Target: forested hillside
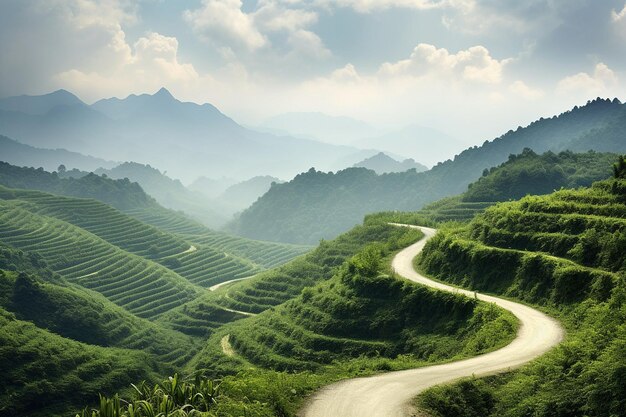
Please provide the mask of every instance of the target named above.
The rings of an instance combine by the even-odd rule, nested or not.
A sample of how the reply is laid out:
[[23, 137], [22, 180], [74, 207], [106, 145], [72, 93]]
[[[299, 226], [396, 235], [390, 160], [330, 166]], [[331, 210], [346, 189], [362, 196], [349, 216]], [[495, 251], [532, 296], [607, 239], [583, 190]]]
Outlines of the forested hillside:
[[157, 207], [156, 201], [144, 192], [141, 186], [135, 182], [131, 182], [127, 179], [114, 180], [91, 173], [75, 178], [63, 178], [62, 173], [48, 172], [40, 168], [19, 167], [0, 161], [0, 184], [11, 188], [30, 189], [43, 191], [62, 195], [96, 199], [111, 205], [121, 210], [139, 208]]
[[199, 193], [189, 190], [179, 180], [173, 179], [152, 166], [131, 162], [127, 162], [110, 169], [101, 168], [94, 172], [99, 175], [103, 174], [114, 179], [129, 179], [140, 184], [145, 191], [152, 196], [164, 207], [175, 210], [179, 210], [196, 219], [209, 227], [218, 228], [227, 222], [234, 211], [217, 200], [210, 199]]
[[[335, 173], [324, 173], [313, 170], [298, 176], [288, 183], [275, 186], [265, 195], [230, 225], [230, 230], [254, 238], [293, 242], [311, 242], [331, 236], [356, 222], [357, 214], [362, 216], [376, 211], [397, 210], [409, 211], [419, 208], [420, 202], [429, 191], [420, 192], [424, 186], [420, 179], [427, 178], [410, 171], [398, 174], [375, 175], [372, 171], [354, 168]], [[509, 155], [508, 160], [499, 166], [484, 169], [480, 178], [469, 185], [460, 197], [450, 197], [424, 206], [421, 211], [423, 215], [435, 221], [452, 220], [465, 220], [494, 202], [520, 198], [527, 194], [546, 194], [562, 187], [569, 188], [589, 186], [592, 182], [609, 177], [611, 162], [616, 158], [615, 154], [590, 152], [579, 154], [568, 152], [554, 153], [550, 151], [540, 156], [528, 148], [518, 155]], [[442, 189], [431, 191], [440, 194]]]
[[526, 197], [518, 202], [501, 203], [489, 209], [466, 226], [442, 231], [428, 244], [419, 260], [419, 266], [434, 277], [476, 290], [501, 294], [539, 306], [562, 321], [568, 332], [568, 338], [563, 344], [545, 356], [520, 370], [507, 375], [477, 380], [472, 379], [450, 386], [432, 389], [421, 396], [419, 403], [435, 416], [622, 416], [626, 407], [626, 392], [623, 383], [626, 309], [624, 304], [626, 289], [626, 184], [624, 177], [626, 163], [622, 162], [615, 172], [616, 178], [596, 183], [590, 188], [560, 191], [543, 197]]

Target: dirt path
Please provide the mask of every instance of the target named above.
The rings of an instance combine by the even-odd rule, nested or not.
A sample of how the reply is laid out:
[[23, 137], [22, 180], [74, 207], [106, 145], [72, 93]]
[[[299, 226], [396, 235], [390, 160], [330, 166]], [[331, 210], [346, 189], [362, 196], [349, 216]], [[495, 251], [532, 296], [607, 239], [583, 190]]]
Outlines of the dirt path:
[[230, 280], [214, 285], [210, 287], [209, 288], [210, 291], [214, 291], [222, 287], [232, 283], [252, 278], [256, 275], [253, 275], [251, 276], [240, 278]]
[[230, 343], [230, 333], [222, 338], [220, 342], [223, 353], [227, 356], [231, 357], [235, 356], [236, 352], [235, 351]]
[[401, 276], [412, 281], [441, 290], [462, 294], [495, 304], [513, 313], [521, 321], [517, 337], [509, 345], [496, 351], [468, 359], [445, 364], [389, 373], [371, 377], [346, 380], [325, 387], [314, 396], [300, 414], [304, 417], [407, 417], [413, 411], [409, 402], [422, 391], [432, 386], [474, 375], [478, 376], [503, 372], [520, 366], [540, 356], [558, 344], [563, 338], [564, 332], [558, 322], [542, 313], [527, 306], [499, 298], [452, 287], [426, 278], [414, 270], [412, 262], [416, 255], [421, 252], [427, 240], [437, 232], [431, 228], [417, 227], [425, 233], [425, 238], [398, 253], [393, 260], [392, 267]]
[[197, 247], [193, 245], [189, 245], [191, 246], [186, 250], [180, 253], [179, 255], [182, 255], [190, 253], [197, 251]]

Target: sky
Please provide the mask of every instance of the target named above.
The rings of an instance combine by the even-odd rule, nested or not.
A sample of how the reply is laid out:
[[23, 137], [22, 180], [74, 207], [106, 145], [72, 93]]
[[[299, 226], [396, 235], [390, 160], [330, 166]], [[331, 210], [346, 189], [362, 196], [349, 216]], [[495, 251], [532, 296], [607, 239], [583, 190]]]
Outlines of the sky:
[[439, 129], [474, 145], [543, 116], [551, 116], [599, 96], [626, 99], [626, 0], [173, 0], [0, 0], [0, 97], [23, 94], [42, 94], [64, 87], [88, 103], [107, 97], [124, 97], [132, 93], [153, 93], [163, 86], [179, 99], [199, 103], [210, 102], [239, 122], [249, 125], [261, 124], [268, 117], [287, 112], [312, 111], [360, 119], [376, 126], [389, 128], [415, 124]]

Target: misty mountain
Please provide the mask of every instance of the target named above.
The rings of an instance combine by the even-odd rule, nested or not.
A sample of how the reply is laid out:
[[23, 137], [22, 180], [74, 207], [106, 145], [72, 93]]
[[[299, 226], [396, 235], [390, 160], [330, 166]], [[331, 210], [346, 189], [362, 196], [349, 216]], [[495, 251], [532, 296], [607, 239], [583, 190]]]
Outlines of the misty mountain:
[[[338, 117], [316, 112], [294, 112], [275, 116], [267, 120], [262, 124], [262, 128], [269, 132], [280, 133], [332, 143], [352, 146], [365, 150], [375, 150], [382, 151], [400, 158], [411, 158], [431, 166], [451, 158], [467, 147], [467, 144], [436, 129], [417, 125], [412, 125], [399, 129], [394, 130], [377, 128], [359, 120], [347, 117]], [[338, 169], [351, 166], [351, 164], [337, 166]]]
[[44, 115], [54, 108], [68, 106], [85, 105], [80, 99], [68, 91], [62, 89], [45, 95], [35, 96], [24, 95], [0, 99], [0, 110], [8, 111], [19, 112], [31, 115]]
[[384, 133], [379, 129], [374, 127], [362, 121], [348, 117], [338, 116], [332, 116], [318, 112], [292, 112], [275, 116], [268, 119], [262, 124], [262, 128], [272, 131], [295, 136], [312, 139], [335, 144], [352, 145], [357, 141], [364, 138], [378, 135]]
[[311, 140], [258, 132], [242, 127], [210, 104], [185, 103], [176, 99], [164, 88], [154, 94], [131, 95], [123, 99], [104, 99], [89, 106], [76, 98], [68, 99], [68, 93], [61, 90], [45, 96], [23, 96], [3, 99], [4, 107], [0, 109], [0, 133], [36, 147], [60, 147], [113, 160], [130, 160], [158, 167], [185, 181], [190, 181], [200, 176], [217, 177], [249, 178], [259, 175], [270, 175], [278, 177], [291, 177], [311, 165], [324, 169], [334, 169], [340, 160], [360, 152], [355, 148], [326, 144]]
[[409, 157], [431, 166], [452, 158], [468, 146], [466, 144], [438, 130], [426, 127], [416, 125], [412, 125], [399, 130], [383, 134], [362, 139], [354, 143], [354, 146], [365, 148], [372, 148]]
[[203, 194], [211, 198], [216, 198], [220, 195], [227, 189], [231, 186], [236, 184], [239, 182], [232, 178], [223, 177], [219, 178], [210, 178], [202, 176], [195, 179], [192, 183], [188, 185], [188, 188], [192, 190]]
[[0, 160], [4, 161], [17, 166], [41, 167], [48, 171], [54, 171], [62, 164], [68, 167], [76, 168], [82, 171], [92, 171], [100, 167], [109, 168], [114, 167], [117, 163], [68, 151], [64, 149], [47, 149], [37, 148], [27, 145], [18, 142], [5, 136], [0, 135]]
[[218, 201], [230, 204], [237, 211], [242, 210], [248, 207], [269, 190], [273, 183], [280, 183], [284, 182], [275, 177], [269, 176], [257, 176], [245, 181], [233, 185], [229, 187], [218, 197]]
[[418, 172], [422, 172], [428, 170], [427, 167], [411, 159], [406, 159], [402, 161], [398, 161], [381, 152], [373, 156], [353, 165], [353, 167], [363, 167], [374, 171], [379, 174], [394, 172], [403, 172], [413, 168]]
[[234, 211], [224, 208], [217, 202], [199, 193], [188, 189], [178, 179], [173, 179], [157, 169], [149, 165], [145, 165], [133, 162], [127, 162], [110, 169], [99, 169], [94, 172], [99, 175], [105, 174], [108, 178], [121, 179], [127, 178], [132, 181], [139, 183], [145, 191], [153, 197], [164, 207], [181, 211], [210, 227], [217, 228], [225, 224]]
[[332, 237], [360, 222], [365, 214], [385, 210], [416, 210], [430, 202], [465, 191], [469, 184], [480, 177], [484, 170], [505, 162], [511, 154], [519, 154], [527, 147], [538, 153], [563, 150], [575, 146], [583, 150], [595, 149], [597, 144], [600, 150], [621, 153], [626, 152], [626, 137], [615, 136], [615, 140], [608, 140], [600, 135], [618, 132], [618, 121], [625, 117], [626, 107], [617, 100], [606, 100], [598, 99], [554, 117], [536, 121], [525, 127], [512, 130], [490, 142], [467, 149], [451, 160], [438, 164], [429, 171], [419, 173], [412, 171], [379, 175], [362, 168], [351, 168], [335, 173], [325, 173], [312, 169], [295, 177], [292, 181], [272, 186], [270, 190], [228, 226], [229, 230], [247, 237], [296, 243], [311, 243]]

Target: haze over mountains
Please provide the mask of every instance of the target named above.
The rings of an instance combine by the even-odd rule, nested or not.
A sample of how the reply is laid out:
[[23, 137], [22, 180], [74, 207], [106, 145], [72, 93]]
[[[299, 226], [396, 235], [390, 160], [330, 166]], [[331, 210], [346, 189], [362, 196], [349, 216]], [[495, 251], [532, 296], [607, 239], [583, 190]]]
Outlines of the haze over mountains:
[[61, 90], [42, 96], [27, 96], [11, 97], [0, 100], [0, 132], [23, 143], [42, 148], [63, 148], [112, 160], [147, 163], [165, 170], [175, 177], [188, 183], [200, 176], [218, 177], [227, 176], [239, 179], [247, 179], [257, 175], [271, 175], [287, 179], [313, 165], [323, 169], [334, 169], [338, 166], [348, 166], [364, 158], [363, 151], [352, 147], [332, 145], [311, 140], [263, 133], [244, 128], [209, 104], [182, 103], [176, 99], [163, 87], [155, 94], [130, 95], [124, 99], [113, 98], [101, 100], [89, 106], [67, 91]]
[[378, 128], [360, 120], [347, 117], [332, 116], [322, 113], [294, 113], [281, 114], [266, 120], [261, 127], [277, 133], [290, 134], [294, 136], [313, 139], [329, 143], [352, 146], [362, 149], [377, 149], [394, 154], [412, 158], [421, 163], [431, 166], [452, 158], [470, 144], [436, 129], [413, 124], [400, 129]]
[[412, 159], [406, 159], [402, 161], [396, 160], [382, 152], [353, 165], [353, 167], [361, 167], [373, 170], [378, 174], [394, 172], [403, 172], [414, 168], [417, 172], [422, 172], [428, 170], [428, 168]]
[[626, 107], [619, 100], [597, 99], [551, 118], [538, 120], [523, 128], [512, 130], [490, 142], [467, 149], [451, 160], [440, 163], [427, 172], [408, 171], [377, 176], [371, 171], [361, 168], [351, 168], [333, 173], [325, 173], [311, 169], [287, 183], [275, 186], [229, 225], [229, 230], [248, 237], [295, 243], [312, 243], [321, 239], [330, 238], [360, 222], [365, 214], [386, 210], [416, 210], [433, 201], [463, 192], [469, 184], [480, 177], [484, 170], [503, 163], [512, 154], [520, 154], [525, 147], [539, 153], [572, 149], [579, 151], [595, 150], [606, 152], [626, 152], [626, 141], [621, 133], [626, 127]]

